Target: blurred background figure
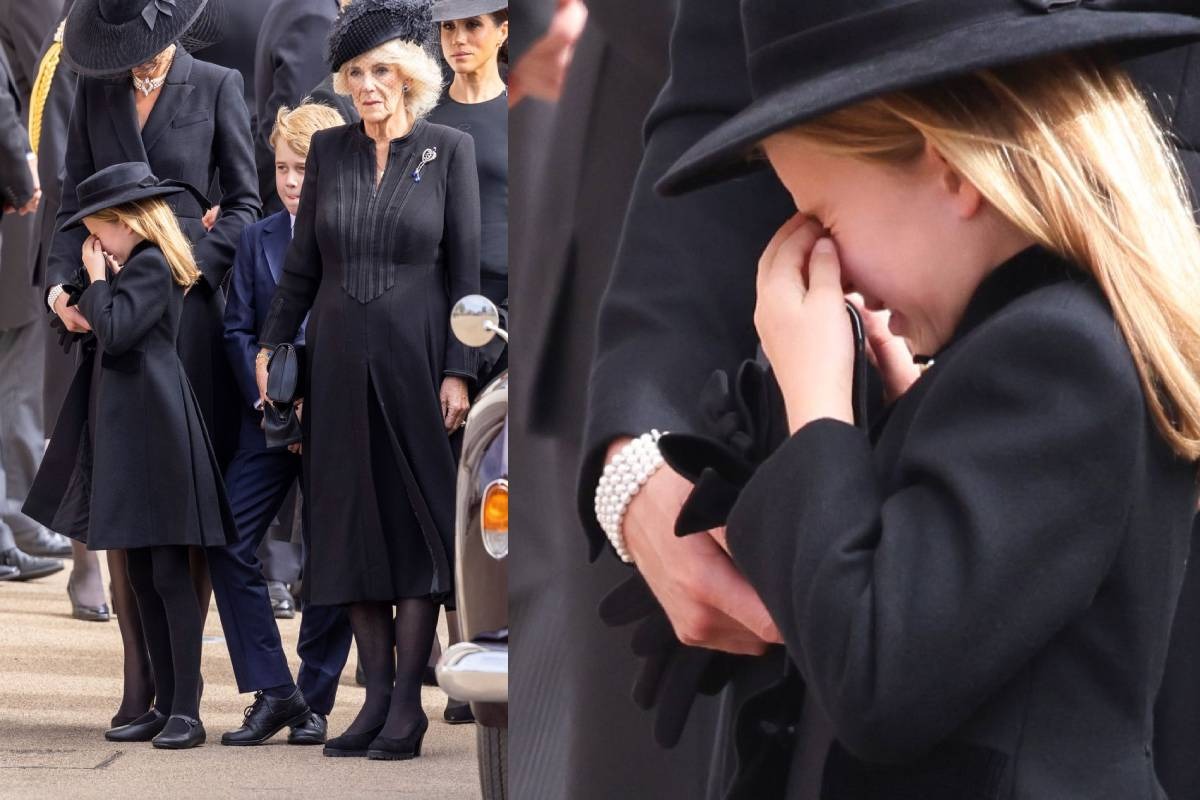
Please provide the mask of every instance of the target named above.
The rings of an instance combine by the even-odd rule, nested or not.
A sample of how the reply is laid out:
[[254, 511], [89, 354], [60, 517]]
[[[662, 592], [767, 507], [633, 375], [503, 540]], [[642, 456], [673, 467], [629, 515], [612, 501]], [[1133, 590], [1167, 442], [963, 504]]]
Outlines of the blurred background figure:
[[[41, 459], [45, 443], [43, 398], [44, 352], [47, 330], [38, 291], [34, 288], [36, 204], [25, 205], [30, 198], [7, 197], [3, 202], [25, 213], [5, 213], [0, 224], [0, 396], [5, 400], [0, 405], [0, 568], [0, 577], [23, 580], [46, 576], [64, 568], [59, 558], [71, 555], [70, 542], [19, 513]], [[6, 0], [0, 4], [0, 42], [3, 58], [0, 86], [3, 90], [3, 183], [19, 191], [40, 186], [36, 158], [26, 136], [32, 86], [37, 74], [38, 54], [43, 41], [56, 26], [62, 5], [61, 0], [34, 3]], [[97, 610], [104, 601], [96, 579], [87, 588]]]

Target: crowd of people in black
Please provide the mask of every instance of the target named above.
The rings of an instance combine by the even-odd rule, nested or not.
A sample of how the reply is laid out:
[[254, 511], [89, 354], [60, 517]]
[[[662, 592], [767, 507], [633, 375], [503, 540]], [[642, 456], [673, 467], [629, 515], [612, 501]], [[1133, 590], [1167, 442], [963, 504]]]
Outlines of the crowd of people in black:
[[[239, 691], [256, 693], [242, 726], [221, 736], [224, 745], [257, 745], [289, 727], [288, 743], [324, 745], [324, 754], [391, 760], [418, 757], [428, 721], [419, 700], [441, 609], [454, 607], [453, 516], [457, 450], [472, 394], [505, 365], [504, 353], [473, 353], [449, 334], [449, 309], [458, 297], [481, 292], [507, 306], [507, 5], [502, 0], [68, 0], [6, 21], [42, 46], [0, 57], [0, 170], [5, 198], [3, 276], [23, 271], [26, 316], [0, 334], [0, 360], [23, 365], [0, 380], [22, 385], [26, 420], [0, 411], [6, 469], [23, 423], [26, 483], [9, 482], [4, 520], [26, 538], [0, 542], [0, 579], [33, 579], [62, 568], [57, 558], [71, 554], [70, 602], [80, 620], [118, 620], [124, 649], [124, 691], [105, 738], [181, 750], [202, 744], [200, 651], [207, 608], [215, 596]], [[354, 638], [367, 700], [346, 732], [327, 738], [325, 725]], [[293, 615], [300, 603], [299, 674], [291, 674], [275, 618]], [[299, 362], [299, 387], [286, 404], [269, 387], [276, 360]], [[9, 222], [26, 226], [23, 251], [9, 256]], [[447, 721], [470, 721], [469, 709], [450, 703]], [[105, 593], [96, 551], [105, 551], [110, 584]], [[280, 418], [292, 421], [292, 437], [274, 436]]]

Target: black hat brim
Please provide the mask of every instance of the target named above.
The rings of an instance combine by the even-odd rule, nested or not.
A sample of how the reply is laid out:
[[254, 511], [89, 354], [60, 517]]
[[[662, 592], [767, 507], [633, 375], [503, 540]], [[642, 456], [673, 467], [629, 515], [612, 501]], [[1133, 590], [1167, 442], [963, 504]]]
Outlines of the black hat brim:
[[999, 23], [964, 28], [833, 71], [819, 77], [786, 85], [762, 96], [717, 127], [686, 151], [655, 185], [658, 192], [672, 197], [744, 174], [759, 165], [748, 159], [754, 147], [768, 136], [836, 110], [890, 92], [909, 89], [983, 69], [1004, 66], [1064, 52], [1110, 47], [1132, 54], [1144, 54], [1200, 40], [1200, 18], [1164, 13], [1070, 10], [1042, 16], [1025, 16]]
[[98, 11], [99, 0], [75, 0], [64, 26], [62, 57], [71, 69], [84, 76], [103, 77], [118, 75], [148, 61], [171, 45], [178, 44], [191, 52], [216, 43], [224, 37], [226, 21], [222, 0], [179, 0], [172, 16], [160, 15], [152, 31], [140, 15], [122, 24], [105, 23]]
[[190, 190], [184, 186], [149, 186], [147, 187], [134, 187], [115, 196], [88, 205], [82, 208], [61, 226], [60, 231], [65, 231], [80, 225], [85, 218], [101, 211], [141, 200], [172, 195]]
[[507, 9], [508, 5], [507, 0], [440, 0], [434, 3], [432, 14], [435, 23], [451, 20], [464, 19], [488, 14]]

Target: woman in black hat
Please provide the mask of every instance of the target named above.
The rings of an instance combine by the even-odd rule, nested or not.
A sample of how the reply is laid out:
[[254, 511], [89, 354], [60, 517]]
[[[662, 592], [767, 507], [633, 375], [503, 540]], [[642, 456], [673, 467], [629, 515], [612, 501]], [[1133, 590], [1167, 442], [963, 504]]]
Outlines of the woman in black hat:
[[[219, 185], [221, 214], [210, 232], [200, 221], [210, 202], [180, 194], [167, 199], [192, 243], [202, 279], [185, 298], [178, 345], [221, 464], [231, 456], [238, 429], [236, 390], [222, 346], [222, 302], [218, 289], [231, 263], [242, 228], [257, 219], [260, 208], [246, 106], [239, 73], [195, 59], [186, 51], [220, 39], [223, 23], [220, 2], [205, 0], [76, 0], [65, 24], [63, 57], [80, 76], [65, 154], [64, 196], [57, 227], [76, 213], [75, 188], [83, 180], [105, 166], [128, 161], [144, 161], [158, 176], [184, 181], [205, 191]], [[114, 602], [122, 632], [125, 657], [125, 695], [112, 724], [117, 725], [143, 713], [154, 693], [121, 553], [108, 556]], [[79, 229], [56, 233], [47, 264], [48, 303], [71, 331], [86, 331], [87, 323], [71, 305], [63, 288], [78, 268], [78, 253], [86, 234]], [[200, 559], [194, 571], [202, 612], [207, 611], [210, 592], [206, 569]]]
[[152, 664], [156, 691], [153, 708], [129, 723], [106, 731], [106, 739], [125, 742], [152, 741], [157, 748], [184, 749], [204, 743], [205, 731], [198, 717], [202, 620], [190, 579], [188, 547], [223, 545], [236, 538], [236, 529], [225, 497], [220, 470], [176, 346], [186, 293], [193, 290], [200, 275], [189, 245], [166, 198], [197, 191], [174, 181], [159, 181], [141, 161], [104, 168], [77, 186], [77, 211], [66, 222], [67, 230], [81, 224], [90, 232], [80, 251], [88, 282], [75, 304], [95, 335], [96, 347], [81, 361], [24, 511], [97, 550], [124, 551]]
[[[664, 449], [675, 467], [701, 481], [684, 512], [704, 513], [705, 528], [727, 521], [727, 546], [776, 622], [804, 685], [803, 719], [758, 706], [775, 731], [800, 731], [792, 745], [792, 768], [764, 776], [755, 796], [801, 796], [805, 762], [825, 766], [815, 782], [825, 797], [1161, 797], [1150, 755], [1154, 705], [1188, 547], [1200, 445], [1200, 321], [1193, 306], [1200, 279], [1200, 241], [1166, 140], [1129, 78], [1106, 59], [1200, 38], [1200, 21], [1168, 3], [1027, 2], [827, 3], [783, 10], [771, 3], [744, 3], [754, 102], [692, 149], [665, 179], [672, 192], [743, 171], [758, 143], [801, 212], [774, 237], [759, 262], [756, 327], [774, 368], [783, 414], [766, 420], [735, 386], [726, 425], [742, 422], [728, 448]], [[854, 345], [842, 295], [851, 289], [863, 293], [870, 345], [893, 402], [869, 434], [856, 427], [852, 400]], [[607, 483], [598, 520], [624, 554], [622, 515], [635, 492]], [[750, 733], [740, 752], [750, 760], [767, 751]], [[755, 438], [765, 422], [783, 426], [781, 439]], [[633, 561], [652, 556], [629, 541]]]
[[[293, 240], [261, 335], [265, 346], [292, 340], [308, 310], [303, 454], [311, 540], [304, 585], [310, 602], [320, 605], [347, 605], [367, 683], [366, 703], [345, 734], [326, 742], [325, 755], [399, 759], [417, 757], [428, 722], [420, 703], [421, 678], [433, 641], [438, 607], [453, 597], [453, 511], [455, 460], [449, 439], [466, 417], [468, 381], [476, 374], [469, 352], [449, 334], [449, 309], [456, 298], [479, 290], [479, 196], [472, 136], [423, 119], [441, 95], [441, 68], [427, 51], [434, 31], [429, 0], [355, 0], [336, 21], [328, 48], [335, 89], [351, 96], [362, 122], [318, 132], [312, 138]], [[260, 390], [265, 388], [267, 348], [259, 363]]]

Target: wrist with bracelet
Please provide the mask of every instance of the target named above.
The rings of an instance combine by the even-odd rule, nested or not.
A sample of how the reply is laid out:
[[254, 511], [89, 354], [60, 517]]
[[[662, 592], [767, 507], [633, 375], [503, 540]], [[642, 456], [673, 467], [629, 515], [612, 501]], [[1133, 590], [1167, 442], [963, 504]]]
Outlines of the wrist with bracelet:
[[664, 463], [657, 443], [663, 434], [656, 430], [652, 430], [626, 443], [605, 466], [596, 488], [595, 497], [595, 512], [597, 520], [617, 555], [625, 563], [633, 563], [633, 559], [626, 546], [622, 528], [624, 516], [632, 500], [649, 479]]

